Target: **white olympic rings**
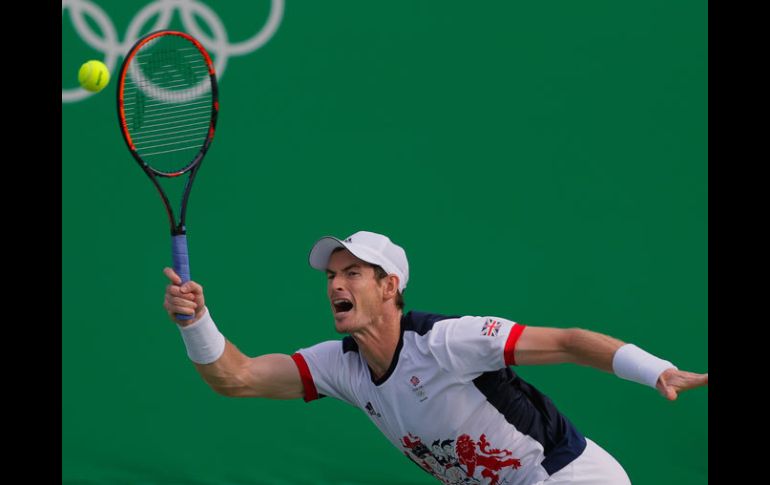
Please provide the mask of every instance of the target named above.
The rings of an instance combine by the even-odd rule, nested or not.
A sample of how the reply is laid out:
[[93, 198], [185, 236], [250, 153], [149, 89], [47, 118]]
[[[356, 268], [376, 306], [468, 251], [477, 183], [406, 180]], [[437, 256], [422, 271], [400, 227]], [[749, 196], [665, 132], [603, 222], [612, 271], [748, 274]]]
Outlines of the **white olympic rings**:
[[[263, 28], [248, 40], [231, 44], [228, 39], [227, 32], [220, 18], [210, 7], [197, 0], [155, 0], [144, 7], [131, 20], [124, 39], [120, 41], [113, 22], [100, 6], [88, 0], [62, 0], [62, 16], [68, 7], [73, 25], [81, 39], [92, 48], [104, 54], [104, 62], [111, 73], [114, 71], [120, 57], [126, 53], [139, 38], [144, 26], [153, 16], [158, 16], [150, 31], [165, 29], [169, 26], [175, 10], [179, 11], [186, 32], [196, 38], [212, 55], [218, 79], [223, 76], [229, 57], [245, 55], [262, 47], [275, 33], [282, 19], [284, 10], [284, 0], [271, 0], [270, 12]], [[71, 89], [62, 89], [62, 102], [76, 102], [94, 94], [79, 87]], [[213, 39], [198, 27], [195, 16], [205, 21], [213, 35]], [[103, 36], [99, 35], [91, 29], [85, 19], [87, 15], [97, 24]]]

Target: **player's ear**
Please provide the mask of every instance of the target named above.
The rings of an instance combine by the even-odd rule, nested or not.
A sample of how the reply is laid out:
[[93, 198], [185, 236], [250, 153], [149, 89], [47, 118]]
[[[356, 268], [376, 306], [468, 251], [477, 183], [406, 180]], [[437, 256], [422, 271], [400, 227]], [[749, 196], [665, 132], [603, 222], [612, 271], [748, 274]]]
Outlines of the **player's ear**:
[[383, 296], [386, 300], [391, 298], [395, 298], [398, 292], [399, 282], [398, 276], [394, 274], [388, 274], [383, 280]]

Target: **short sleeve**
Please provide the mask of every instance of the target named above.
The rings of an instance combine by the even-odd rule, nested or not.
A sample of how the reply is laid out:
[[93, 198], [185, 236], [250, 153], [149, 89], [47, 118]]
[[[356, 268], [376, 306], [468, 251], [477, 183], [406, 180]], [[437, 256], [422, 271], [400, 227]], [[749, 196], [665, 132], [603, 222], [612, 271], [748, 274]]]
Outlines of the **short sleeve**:
[[426, 350], [432, 354], [442, 368], [454, 374], [463, 382], [470, 381], [485, 372], [498, 370], [509, 365], [515, 365], [514, 354], [516, 343], [525, 326], [503, 318], [488, 316], [465, 316], [439, 321], [433, 326], [426, 340], [427, 345]]
[[356, 406], [352, 393], [350, 359], [353, 357], [344, 355], [342, 341], [326, 341], [307, 348], [299, 349], [292, 357], [299, 371], [302, 381], [305, 395], [303, 399], [307, 402], [326, 396], [331, 396]]

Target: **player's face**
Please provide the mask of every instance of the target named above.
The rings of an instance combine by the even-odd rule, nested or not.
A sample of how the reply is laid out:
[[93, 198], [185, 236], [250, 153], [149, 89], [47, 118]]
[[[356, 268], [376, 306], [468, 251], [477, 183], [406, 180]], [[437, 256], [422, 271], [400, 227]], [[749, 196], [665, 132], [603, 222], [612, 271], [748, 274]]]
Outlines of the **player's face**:
[[351, 333], [367, 326], [382, 313], [383, 302], [382, 293], [382, 288], [376, 280], [374, 270], [369, 264], [356, 257], [346, 249], [334, 253], [330, 258], [327, 270], [327, 291], [335, 321], [336, 330], [341, 333]]

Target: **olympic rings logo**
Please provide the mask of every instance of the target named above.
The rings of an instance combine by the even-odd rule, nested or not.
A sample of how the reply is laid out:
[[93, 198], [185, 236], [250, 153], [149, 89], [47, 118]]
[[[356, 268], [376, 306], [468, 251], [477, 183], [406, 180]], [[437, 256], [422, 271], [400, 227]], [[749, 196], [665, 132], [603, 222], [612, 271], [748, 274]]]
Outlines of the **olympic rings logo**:
[[[62, 0], [62, 17], [68, 8], [71, 21], [80, 38], [92, 48], [104, 54], [104, 63], [112, 73], [121, 58], [140, 37], [147, 22], [155, 16], [156, 20], [150, 31], [165, 29], [169, 26], [175, 10], [178, 10], [186, 32], [197, 38], [212, 55], [218, 78], [223, 76], [229, 57], [247, 55], [262, 47], [275, 33], [282, 19], [284, 10], [284, 0], [271, 0], [271, 5], [267, 20], [260, 30], [252, 37], [242, 42], [230, 43], [227, 32], [219, 16], [208, 5], [196, 0], [156, 0], [142, 8], [134, 17], [130, 23], [124, 39], [120, 41], [112, 20], [98, 5], [88, 0]], [[62, 102], [75, 102], [94, 94], [79, 87], [72, 89], [62, 89]], [[195, 16], [205, 21], [213, 35], [213, 39], [198, 27]], [[103, 33], [101, 37], [87, 23], [86, 16], [90, 17]]]

